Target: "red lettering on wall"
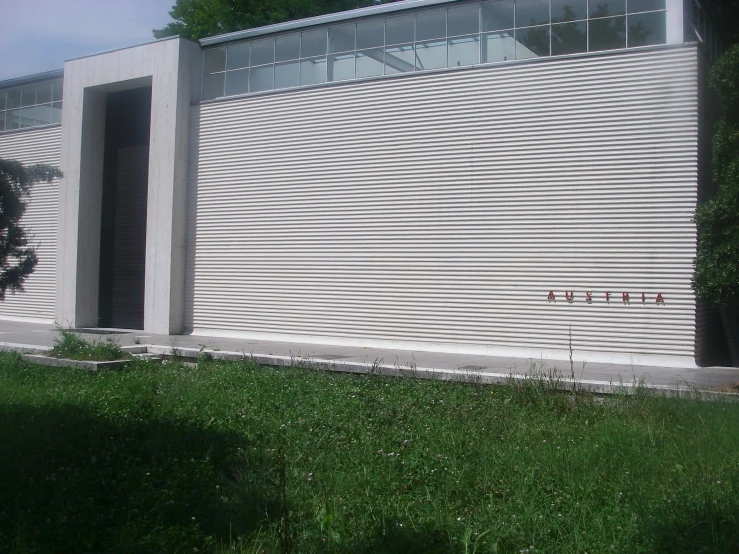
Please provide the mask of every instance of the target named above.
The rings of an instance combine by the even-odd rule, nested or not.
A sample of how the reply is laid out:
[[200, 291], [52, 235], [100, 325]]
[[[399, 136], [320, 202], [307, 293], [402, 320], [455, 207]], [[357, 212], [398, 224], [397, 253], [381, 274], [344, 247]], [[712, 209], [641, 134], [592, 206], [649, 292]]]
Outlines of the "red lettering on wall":
[[568, 302], [572, 302], [574, 299], [574, 291], [565, 291], [565, 295], [566, 299]]
[[642, 293], [641, 296], [642, 301], [644, 304], [645, 300], [645, 293]]
[[553, 291], [550, 291], [548, 295], [548, 300], [551, 301], [556, 301], [555, 296]]
[[665, 302], [661, 293], [658, 293], [656, 299], [656, 303], [660, 303], [664, 304]]
[[628, 303], [629, 301], [629, 293], [627, 292], [623, 292], [622, 295], [623, 302]]
[[592, 302], [592, 295], [591, 291], [586, 291], [585, 296], [586, 294], [586, 302]]
[[607, 302], [610, 300], [610, 295], [611, 295], [610, 291], [606, 291], [605, 294], [605, 295]]

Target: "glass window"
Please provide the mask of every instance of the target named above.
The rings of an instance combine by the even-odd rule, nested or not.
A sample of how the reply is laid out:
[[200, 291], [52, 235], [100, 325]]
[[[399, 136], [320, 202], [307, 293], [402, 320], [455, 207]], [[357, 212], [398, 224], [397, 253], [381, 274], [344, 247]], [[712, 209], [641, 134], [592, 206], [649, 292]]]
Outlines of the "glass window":
[[416, 65], [417, 69], [422, 70], [437, 69], [447, 67], [447, 40], [436, 40], [421, 42], [416, 44]]
[[300, 62], [296, 60], [284, 63], [278, 63], [275, 67], [275, 89], [295, 87], [299, 85], [300, 77]]
[[45, 82], [37, 84], [37, 96], [36, 103], [40, 104], [44, 104], [52, 102], [52, 83], [50, 80], [49, 82]]
[[61, 101], [63, 98], [63, 80], [59, 79], [52, 82], [53, 93], [52, 96], [53, 101]]
[[628, 46], [632, 47], [652, 45], [665, 44], [666, 40], [666, 12], [662, 11], [628, 16]]
[[276, 37], [275, 56], [277, 62], [298, 59], [300, 56], [300, 33], [290, 33], [292, 34], [283, 35]]
[[628, 13], [634, 13], [650, 11], [661, 10], [665, 9], [665, 0], [627, 0], [627, 5]]
[[626, 17], [614, 17], [599, 19], [589, 20], [588, 24], [589, 28], [589, 51], [596, 51], [623, 48], [626, 46]]
[[255, 66], [272, 63], [274, 62], [275, 54], [275, 38], [268, 38], [266, 39], [262, 39], [256, 40], [251, 43], [251, 66]]
[[446, 9], [435, 9], [431, 10], [421, 11], [416, 14], [416, 35], [415, 40], [418, 41], [442, 37], [446, 37]]
[[383, 75], [384, 71], [384, 51], [380, 48], [358, 51], [356, 55], [356, 78], [369, 77]]
[[[225, 47], [205, 49], [204, 99], [209, 99], [259, 91], [409, 72], [476, 65], [518, 59], [659, 44], [666, 43], [666, 0], [461, 0], [438, 7], [413, 9], [385, 17], [324, 26], [233, 44]], [[6, 110], [42, 105], [61, 100], [61, 79], [59, 85], [46, 83], [8, 90], [5, 101]], [[16, 121], [21, 125], [29, 117], [13, 112], [14, 120], [6, 112], [6, 127]]]
[[218, 73], [214, 74], [204, 76], [203, 89], [203, 99], [206, 100], [217, 98], [223, 96], [224, 92], [225, 73]]
[[483, 35], [482, 59], [483, 63], [488, 63], [511, 60], [515, 59], [515, 41], [513, 37], [513, 30], [505, 31]]
[[0, 125], [0, 131], [32, 127], [61, 122], [61, 100], [54, 105], [59, 109], [52, 109], [52, 102], [54, 95], [54, 86], [59, 82], [58, 93], [61, 97], [61, 80], [52, 80], [7, 89], [0, 91], [0, 113], [2, 117], [2, 125]]
[[21, 106], [24, 107], [31, 106], [36, 104], [36, 85], [28, 85], [21, 88]]
[[227, 69], [241, 69], [249, 66], [250, 44], [249, 42], [245, 42], [228, 46], [227, 51]]
[[51, 105], [51, 123], [61, 123], [62, 109], [62, 102], [56, 102]]
[[597, 0], [589, 2], [590, 16], [588, 17], [595, 18], [606, 17], [625, 14], [625, 0], [609, 0], [601, 2]]
[[448, 9], [447, 20], [447, 36], [454, 36], [465, 35], [479, 32], [480, 21], [480, 17], [479, 13], [480, 7], [479, 3], [472, 3], [453, 7]]
[[34, 121], [35, 126], [46, 125], [51, 124], [51, 108], [50, 104], [46, 104], [40, 105], [31, 108], [33, 111]]
[[516, 48], [516, 59], [523, 59], [537, 57], [548, 56], [550, 48], [549, 25], [544, 26], [532, 27], [515, 30]]
[[7, 110], [6, 113], [6, 130], [12, 130], [20, 128], [20, 123], [18, 118], [14, 110]]
[[415, 17], [412, 13], [400, 16], [386, 18], [385, 35], [385, 45], [391, 45], [414, 41], [414, 23]]
[[546, 23], [548, 24], [550, 15], [549, 10], [549, 0], [515, 0], [515, 27], [531, 26]]
[[302, 42], [301, 57], [303, 58], [317, 56], [325, 56], [327, 49], [327, 33], [325, 28], [315, 30], [302, 33]]
[[353, 79], [355, 78], [355, 67], [354, 52], [338, 54], [329, 56], [328, 64], [328, 81], [339, 81]]
[[512, 28], [514, 27], [514, 0], [496, 0], [494, 1], [487, 1], [482, 3], [482, 31], [493, 31]]
[[583, 52], [587, 52], [587, 29], [585, 20], [578, 22], [571, 22], [552, 25], [552, 55], [562, 55]]
[[205, 73], [208, 74], [220, 72], [225, 70], [226, 58], [226, 48], [215, 48], [206, 50], [204, 54], [204, 61]]
[[5, 126], [6, 118], [6, 112], [4, 111], [0, 111], [0, 131], [4, 131], [6, 130]]
[[19, 110], [10, 110], [6, 112], [6, 119], [7, 117], [6, 126], [6, 130], [12, 130], [21, 128], [21, 120]]
[[301, 60], [300, 83], [302, 85], [307, 85], [323, 83], [327, 81], [327, 59], [325, 56]]
[[329, 27], [329, 53], [337, 53], [351, 51], [355, 49], [355, 24], [349, 24], [347, 25], [339, 25]]
[[587, 18], [587, 0], [551, 0], [551, 12], [552, 22], [565, 22], [569, 21], [582, 20]]
[[479, 63], [480, 51], [479, 35], [470, 35], [468, 36], [449, 38], [448, 49], [448, 67], [454, 67], [474, 65]]
[[249, 68], [239, 70], [226, 72], [225, 91], [225, 95], [228, 96], [249, 93]]
[[400, 45], [390, 46], [385, 48], [385, 74], [394, 74], [407, 72], [411, 72], [415, 70], [415, 61], [414, 48], [412, 44]]
[[20, 107], [21, 103], [21, 92], [20, 88], [15, 88], [7, 90], [7, 109], [15, 108]]
[[15, 119], [18, 121], [19, 127], [15, 128], [27, 128], [35, 126], [34, 112], [33, 108], [22, 108], [20, 109], [14, 110], [13, 114]]
[[258, 92], [272, 90], [273, 86], [274, 70], [274, 64], [270, 64], [251, 68], [249, 75], [249, 92]]
[[363, 49], [384, 46], [385, 23], [384, 19], [374, 19], [376, 20], [362, 21], [358, 22], [356, 26], [356, 49]]

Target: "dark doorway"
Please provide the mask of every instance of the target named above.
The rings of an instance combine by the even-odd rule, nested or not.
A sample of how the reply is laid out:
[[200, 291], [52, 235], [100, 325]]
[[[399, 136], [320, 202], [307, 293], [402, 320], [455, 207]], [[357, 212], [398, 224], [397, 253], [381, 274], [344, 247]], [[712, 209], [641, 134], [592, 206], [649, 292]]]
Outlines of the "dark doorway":
[[99, 303], [99, 326], [116, 328], [143, 329], [144, 323], [145, 268], [146, 254], [146, 229], [151, 108], [151, 87], [146, 87], [107, 94], [104, 154], [100, 262]]

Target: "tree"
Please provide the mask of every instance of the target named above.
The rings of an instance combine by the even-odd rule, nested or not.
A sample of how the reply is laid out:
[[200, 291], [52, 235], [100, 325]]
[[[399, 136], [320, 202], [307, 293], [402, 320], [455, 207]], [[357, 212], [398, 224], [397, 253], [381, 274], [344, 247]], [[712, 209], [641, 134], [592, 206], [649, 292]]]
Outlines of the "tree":
[[49, 181], [62, 176], [60, 169], [46, 165], [36, 165], [25, 167], [18, 161], [0, 159], [0, 301], [4, 300], [7, 289], [15, 292], [23, 290], [24, 281], [34, 270], [38, 260], [34, 250], [29, 244], [29, 237], [19, 223], [26, 209], [27, 199], [33, 184], [43, 181]]
[[698, 229], [698, 248], [693, 283], [697, 297], [722, 308], [722, 317], [734, 365], [739, 363], [739, 139], [739, 43], [727, 51], [711, 68], [710, 85], [720, 98], [723, 105], [723, 116], [717, 125], [713, 140], [712, 161], [713, 176], [716, 186], [716, 193], [714, 197], [697, 208], [695, 218]]
[[320, 15], [380, 4], [400, 0], [177, 0], [170, 13], [173, 22], [160, 29], [153, 30], [154, 37], [159, 38], [177, 35], [193, 40], [240, 30]]
[[713, 141], [712, 163], [714, 180], [717, 186], [716, 196], [697, 208], [695, 220], [698, 226], [698, 252], [693, 284], [698, 297], [719, 305], [724, 305], [739, 297], [739, 45], [735, 45], [716, 62], [711, 71], [710, 85], [723, 101], [724, 113], [717, 126]]
[[725, 45], [729, 45], [739, 43], [739, 28], [736, 24], [739, 14], [739, 0], [714, 0], [713, 2], [701, 3], [707, 10], [710, 18], [717, 28], [718, 33]]

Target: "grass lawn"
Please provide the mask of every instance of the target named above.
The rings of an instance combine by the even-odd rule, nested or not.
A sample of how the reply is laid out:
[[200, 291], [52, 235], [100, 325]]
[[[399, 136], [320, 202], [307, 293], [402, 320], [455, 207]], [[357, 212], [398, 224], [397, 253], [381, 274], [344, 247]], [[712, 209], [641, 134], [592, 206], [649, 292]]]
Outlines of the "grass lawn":
[[553, 392], [542, 382], [497, 387], [259, 367], [251, 364], [204, 361], [196, 367], [135, 362], [125, 371], [94, 374], [73, 369], [40, 367], [25, 363], [17, 355], [0, 355], [0, 553], [103, 552], [126, 553], [262, 552], [457, 553], [584, 552], [739, 553], [739, 403], [665, 399], [642, 394], [604, 398]]

